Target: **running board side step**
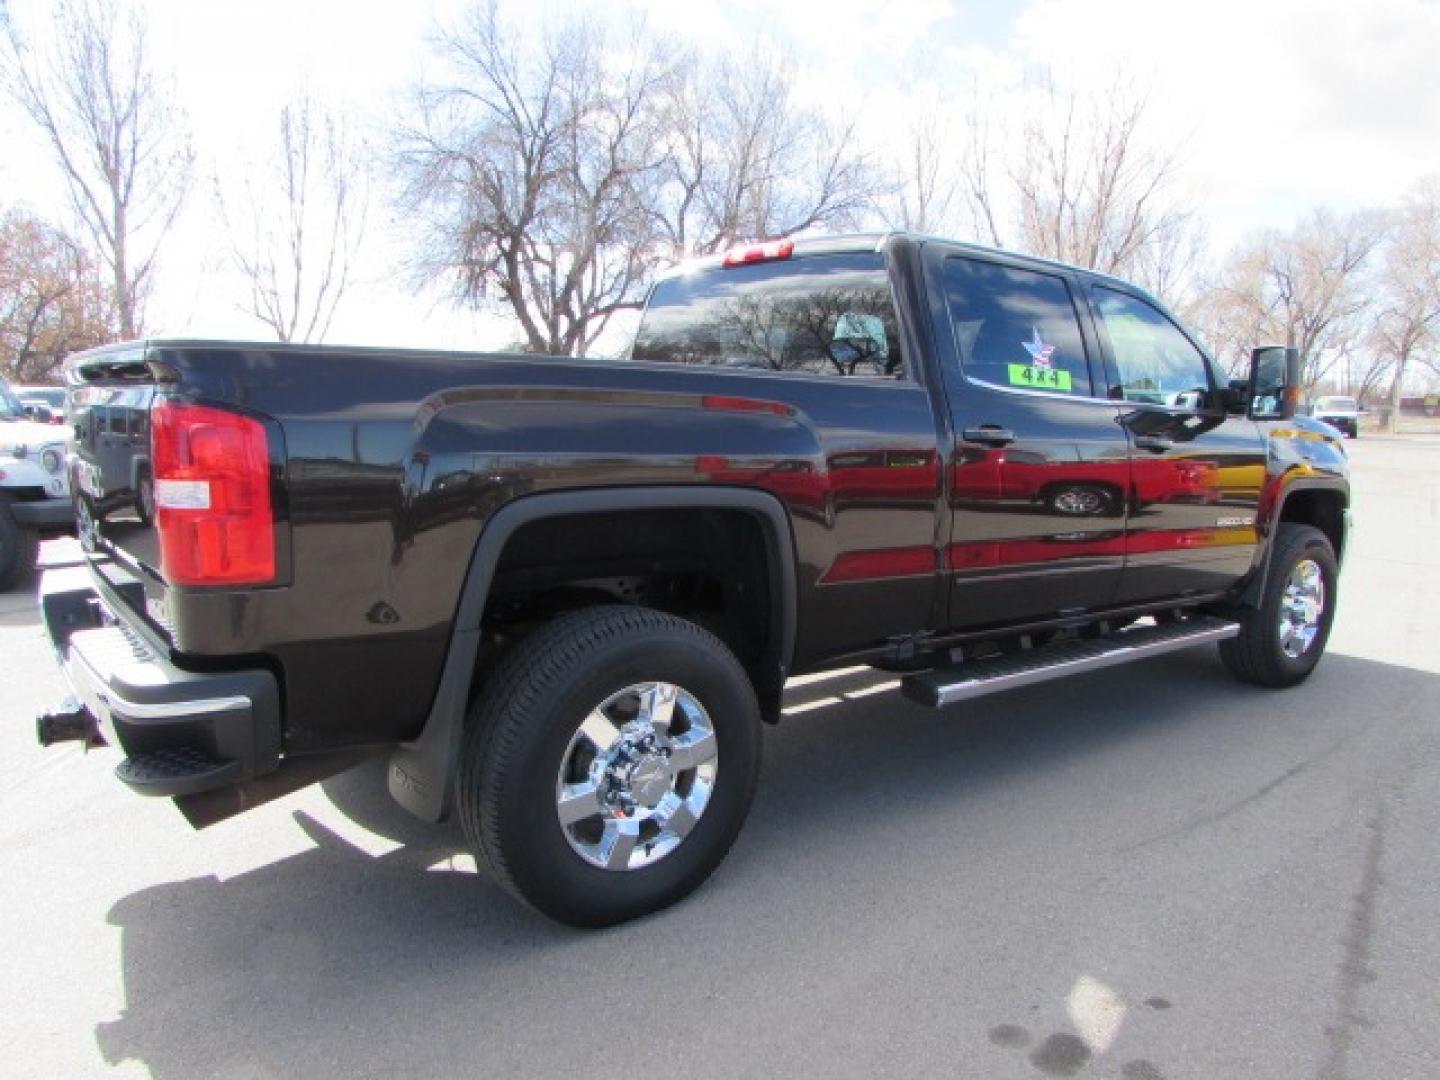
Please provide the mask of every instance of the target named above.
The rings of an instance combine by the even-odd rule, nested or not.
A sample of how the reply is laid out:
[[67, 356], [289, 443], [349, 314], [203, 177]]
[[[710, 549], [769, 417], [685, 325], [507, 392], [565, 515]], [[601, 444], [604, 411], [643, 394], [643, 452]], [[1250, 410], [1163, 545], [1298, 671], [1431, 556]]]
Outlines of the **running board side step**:
[[905, 697], [928, 707], [940, 707], [964, 700], [1083, 672], [1101, 669], [1238, 636], [1240, 624], [1216, 617], [1202, 616], [1150, 626], [1129, 628], [1101, 638], [1068, 641], [1027, 651], [1021, 654], [992, 657], [909, 676], [901, 683]]

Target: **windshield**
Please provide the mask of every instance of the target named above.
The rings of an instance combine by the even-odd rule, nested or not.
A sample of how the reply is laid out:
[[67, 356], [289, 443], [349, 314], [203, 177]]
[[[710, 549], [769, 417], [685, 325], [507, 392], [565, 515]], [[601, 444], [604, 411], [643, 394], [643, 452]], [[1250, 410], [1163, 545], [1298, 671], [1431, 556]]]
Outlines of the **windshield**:
[[1317, 399], [1316, 410], [1335, 411], [1353, 411], [1357, 408], [1355, 399], [1349, 397], [1334, 396]]
[[21, 404], [4, 381], [0, 379], [0, 419], [16, 419], [23, 418], [24, 412]]

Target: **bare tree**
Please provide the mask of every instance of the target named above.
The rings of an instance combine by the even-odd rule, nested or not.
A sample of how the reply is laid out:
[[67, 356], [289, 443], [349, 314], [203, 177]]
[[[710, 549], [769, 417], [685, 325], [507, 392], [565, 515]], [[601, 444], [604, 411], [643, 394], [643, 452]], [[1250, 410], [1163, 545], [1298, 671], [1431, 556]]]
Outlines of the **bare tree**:
[[350, 282], [351, 264], [363, 236], [368, 190], [363, 164], [337, 119], [317, 107], [308, 93], [302, 93], [279, 113], [277, 152], [262, 181], [246, 180], [239, 224], [226, 209], [224, 192], [218, 193], [230, 233], [232, 259], [249, 284], [248, 311], [270, 328], [280, 341], [322, 342]]
[[1233, 378], [1243, 377], [1248, 369], [1251, 350], [1259, 344], [1273, 343], [1277, 338], [1271, 311], [1264, 299], [1264, 277], [1259, 260], [1241, 259], [1233, 252], [1221, 270], [1208, 276], [1187, 297], [1180, 312], [1189, 326], [1195, 330]]
[[1391, 434], [1396, 430], [1405, 380], [1414, 362], [1433, 360], [1440, 345], [1440, 176], [1432, 176], [1417, 184], [1395, 216], [1395, 224], [1385, 248], [1380, 273], [1381, 308], [1373, 326], [1374, 343], [1380, 356], [1385, 358], [1392, 373], [1386, 423]]
[[910, 124], [902, 150], [900, 165], [889, 192], [881, 203], [881, 215], [892, 228], [923, 233], [947, 232], [952, 216], [951, 209], [959, 190], [954, 173], [953, 139], [943, 113], [939, 109], [925, 108]]
[[0, 217], [0, 369], [6, 377], [23, 383], [53, 378], [67, 353], [114, 340], [114, 313], [102, 277], [80, 245], [66, 234], [35, 216], [16, 211]]
[[1023, 155], [1008, 175], [1018, 203], [1018, 244], [1029, 253], [1128, 277], [1148, 256], [1153, 264], [1180, 247], [1176, 235], [1187, 228], [1189, 215], [1175, 204], [1172, 191], [1179, 162], [1179, 149], [1153, 140], [1146, 124], [1147, 96], [1124, 80], [1095, 95], [1066, 94], [1045, 86], [1038, 107], [1023, 126]]
[[1393, 366], [1393, 359], [1376, 350], [1370, 350], [1356, 356], [1357, 366], [1353, 368], [1348, 388], [1362, 406], [1373, 401], [1383, 385]]
[[955, 98], [925, 98], [923, 91], [912, 91], [911, 98], [918, 101], [916, 118], [909, 124], [895, 156], [899, 162], [886, 189], [877, 198], [881, 218], [891, 227], [919, 232], [948, 234], [1004, 249], [1007, 245], [1013, 200], [1008, 175], [1019, 170], [1003, 167], [1011, 148], [999, 143], [989, 118], [1001, 110], [996, 101], [975, 86], [962, 107]]
[[[1179, 141], [1157, 137], [1148, 119], [1148, 97], [1132, 83], [1121, 79], [1099, 92], [1062, 92], [1044, 76], [1028, 79], [1020, 89], [1023, 104], [1002, 103], [976, 86], [964, 106], [955, 106], [943, 137], [943, 182], [954, 194], [949, 219], [964, 218], [960, 228], [982, 242], [1126, 276], [1171, 300], [1192, 298], [1195, 276], [1207, 244], [1203, 222], [1184, 206], [1178, 189]], [[930, 148], [924, 138], [916, 140], [917, 164], [926, 162]], [[918, 199], [921, 188], [912, 180], [907, 185]]]
[[1209, 246], [1208, 230], [1202, 217], [1185, 214], [1178, 216], [1157, 233], [1152, 242], [1144, 246], [1136, 253], [1127, 272], [1128, 278], [1172, 305], [1185, 320], [1195, 313], [1202, 294], [1202, 283]]
[[1293, 346], [1301, 352], [1302, 381], [1307, 393], [1324, 378], [1339, 357], [1365, 333], [1367, 308], [1372, 298], [1365, 277], [1374, 254], [1386, 234], [1382, 217], [1370, 212], [1341, 214], [1318, 208], [1289, 232], [1267, 231], [1241, 243], [1229, 256], [1214, 292], [1215, 302], [1222, 308], [1229, 323], [1249, 334], [1251, 344], [1261, 340]]
[[183, 118], [173, 101], [170, 87], [154, 75], [144, 17], [133, 6], [122, 10], [114, 0], [60, 0], [53, 11], [53, 40], [40, 51], [31, 48], [13, 21], [5, 23], [11, 52], [6, 88], [45, 136], [66, 183], [73, 207], [106, 266], [122, 337], [133, 338], [143, 331], [145, 301], [159, 247], [182, 205], [190, 184], [193, 156]]
[[410, 210], [428, 221], [428, 233], [421, 271], [426, 277], [450, 276], [462, 301], [478, 305], [496, 296], [517, 317], [530, 351], [582, 355], [618, 310], [637, 305], [656, 257], [646, 196], [654, 191], [659, 133], [649, 108], [674, 74], [660, 47], [648, 39], [611, 51], [600, 27], [580, 22], [547, 34], [532, 48], [502, 27], [494, 3], [472, 11], [438, 40], [449, 78], [420, 90], [420, 123], [400, 132], [400, 161]]
[[[667, 84], [669, 93], [658, 122], [663, 133], [660, 198], [653, 215], [672, 258], [713, 253], [743, 240], [778, 238], [820, 226], [842, 227], [856, 223], [888, 185], [861, 145], [854, 124], [833, 124], [813, 109], [798, 107], [793, 98], [793, 69], [786, 61], [757, 51], [742, 70], [731, 63], [685, 55]], [[938, 151], [932, 143], [920, 168], [928, 171], [928, 202], [937, 199]]]
[[689, 255], [714, 252], [740, 240], [774, 238], [822, 225], [842, 225], [857, 220], [883, 184], [850, 126], [837, 125], [793, 102], [791, 69], [779, 60], [756, 60], [741, 72], [630, 26], [622, 41], [595, 22], [575, 21], [527, 40], [507, 30], [494, 2], [473, 10], [438, 40], [444, 77], [420, 90], [420, 120], [400, 132], [400, 160], [409, 211], [427, 223], [421, 277], [450, 279], [462, 301], [478, 305], [498, 300], [515, 315], [529, 351], [583, 355], [620, 310], [636, 308], [658, 265]]
[[977, 90], [965, 115], [965, 132], [959, 164], [961, 197], [969, 215], [973, 232], [983, 242], [998, 248], [1006, 247], [1000, 223], [1001, 216], [996, 199], [994, 178], [997, 166], [993, 149], [994, 139], [988, 120], [990, 109]]

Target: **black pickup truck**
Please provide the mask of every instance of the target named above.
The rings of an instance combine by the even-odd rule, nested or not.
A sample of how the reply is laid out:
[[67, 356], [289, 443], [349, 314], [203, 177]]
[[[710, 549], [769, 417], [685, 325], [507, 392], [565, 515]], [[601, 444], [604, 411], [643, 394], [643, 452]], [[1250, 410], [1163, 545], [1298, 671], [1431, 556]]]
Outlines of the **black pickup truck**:
[[85, 353], [67, 364], [75, 429], [70, 468], [85, 563], [48, 570], [40, 587], [45, 620], [75, 697], [38, 721], [42, 744], [71, 739], [119, 749], [118, 777], [140, 793], [169, 796], [200, 827], [384, 752], [392, 796], [420, 817], [439, 821], [454, 807], [479, 858], [510, 891], [554, 918], [580, 925], [608, 925], [676, 902], [712, 873], [741, 829], [759, 772], [762, 721], [778, 721], [787, 677], [860, 662], [902, 672], [906, 696], [929, 707], [1213, 641], [1236, 676], [1267, 688], [1299, 683], [1318, 663], [1332, 621], [1349, 514], [1345, 453], [1328, 427], [1297, 416], [1294, 351], [1256, 349], [1249, 381], [1230, 383], [1196, 340], [1144, 291], [1092, 272], [935, 239], [893, 234], [758, 244], [679, 269], [653, 287], [629, 358], [612, 360], [156, 340]]

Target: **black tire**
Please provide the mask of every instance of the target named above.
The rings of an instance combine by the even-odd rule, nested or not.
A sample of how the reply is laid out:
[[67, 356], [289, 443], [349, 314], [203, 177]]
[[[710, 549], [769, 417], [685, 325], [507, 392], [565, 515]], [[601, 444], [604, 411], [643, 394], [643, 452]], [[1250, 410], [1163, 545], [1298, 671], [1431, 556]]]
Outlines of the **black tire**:
[[38, 534], [34, 530], [19, 525], [15, 520], [11, 511], [12, 497], [0, 492], [0, 591], [7, 591], [25, 582], [33, 573], [38, 560], [39, 542]]
[[[726, 855], [746, 818], [758, 777], [761, 752], [760, 712], [751, 683], [734, 655], [714, 635], [683, 619], [644, 608], [607, 605], [564, 614], [527, 637], [499, 663], [470, 712], [457, 781], [456, 801], [461, 824], [479, 862], [509, 892], [555, 920], [581, 927], [605, 927], [659, 910], [683, 898], [704, 882]], [[617, 871], [590, 864], [572, 848], [556, 812], [556, 781], [572, 738], [585, 717], [608, 697], [630, 686], [659, 679], [682, 687], [702, 705], [713, 725], [718, 753], [713, 789], [701, 817], [676, 848], [650, 865]]]
[[[1303, 525], [1282, 522], [1277, 531], [1264, 590], [1258, 606], [1243, 608], [1237, 615], [1242, 629], [1238, 636], [1220, 643], [1220, 656], [1231, 673], [1243, 681], [1267, 688], [1282, 688], [1297, 685], [1308, 677], [1322, 657], [1333, 620], [1337, 598], [1338, 564], [1329, 539], [1318, 529]], [[1313, 641], [1297, 656], [1288, 655], [1282, 646], [1279, 631], [1282, 601], [1291, 573], [1302, 560], [1310, 560], [1318, 567], [1324, 587], [1324, 602]]]
[[141, 524], [148, 526], [154, 523], [155, 516], [154, 485], [148, 469], [140, 473], [137, 479], [134, 509]]

